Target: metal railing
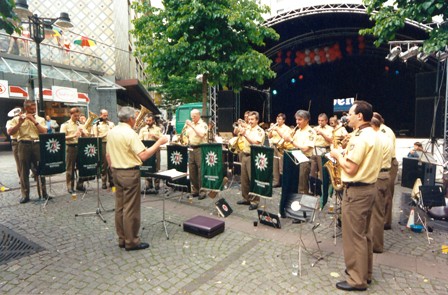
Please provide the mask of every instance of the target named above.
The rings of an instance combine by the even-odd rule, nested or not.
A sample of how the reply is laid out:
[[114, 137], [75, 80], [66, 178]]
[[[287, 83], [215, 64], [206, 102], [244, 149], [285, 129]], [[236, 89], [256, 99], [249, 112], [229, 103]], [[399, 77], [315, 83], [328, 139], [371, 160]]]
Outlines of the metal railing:
[[[84, 52], [67, 48], [62, 45], [56, 45], [46, 42], [41, 44], [41, 59], [43, 64], [64, 65], [89, 70], [101, 72], [101, 70], [103, 63], [102, 59], [94, 55], [84, 53]], [[18, 56], [32, 60], [36, 58], [36, 44], [32, 39], [20, 36], [12, 36], [2, 32], [0, 32], [0, 54], [8, 54], [12, 56]]]

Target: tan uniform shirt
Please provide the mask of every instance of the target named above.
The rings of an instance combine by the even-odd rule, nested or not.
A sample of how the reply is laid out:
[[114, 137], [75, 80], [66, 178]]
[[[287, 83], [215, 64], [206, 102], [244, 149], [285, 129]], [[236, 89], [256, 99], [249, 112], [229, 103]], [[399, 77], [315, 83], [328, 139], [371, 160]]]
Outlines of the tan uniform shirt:
[[302, 129], [298, 128], [295, 133], [293, 139], [293, 141], [295, 145], [301, 147], [299, 148], [307, 147], [311, 147], [311, 149], [306, 152], [305, 156], [309, 157], [313, 155], [313, 151], [315, 144], [316, 133], [315, 133], [314, 129], [307, 125], [306, 127]]
[[[246, 130], [247, 134], [246, 136], [252, 138], [250, 139], [255, 139], [259, 144], [257, 145], [261, 145], [264, 143], [265, 137], [265, 133], [263, 129], [259, 126], [258, 125], [252, 128], [250, 128], [247, 132]], [[245, 137], [245, 136], [241, 136], [241, 140], [243, 140], [244, 144], [243, 152], [246, 153], [250, 153], [250, 145], [251, 145]]]
[[198, 145], [202, 143], [207, 143], [207, 137], [208, 127], [206, 123], [201, 119], [199, 119], [197, 123], [192, 122], [192, 124], [194, 124], [195, 129], [199, 130], [203, 132], [204, 136], [203, 137], [199, 137], [196, 133], [191, 127], [187, 127], [185, 133], [186, 131], [186, 135], [188, 138], [190, 146], [191, 145]]
[[[315, 146], [318, 147], [329, 147], [330, 145], [330, 143], [326, 141], [324, 137], [322, 135], [318, 135], [316, 134]], [[333, 129], [331, 126], [327, 125], [326, 124], [323, 128], [319, 125], [314, 128], [316, 131], [319, 130], [323, 133], [328, 137], [331, 138]]]
[[[13, 119], [9, 120], [6, 123], [6, 130], [8, 130], [8, 129], [13, 127], [15, 125], [11, 124], [13, 123]], [[14, 133], [16, 134], [11, 134], [10, 137], [12, 139], [17, 139], [18, 135], [18, 132]]]
[[140, 129], [139, 134], [139, 139], [142, 140], [156, 140], [164, 135], [162, 133], [160, 127], [153, 124], [151, 127], [147, 126], [144, 127]]
[[382, 148], [382, 156], [383, 156], [381, 165], [381, 169], [391, 169], [392, 153], [393, 148], [392, 141], [387, 135], [380, 131], [377, 131], [377, 134], [380, 140], [380, 141]]
[[[39, 138], [39, 132], [37, 128], [34, 124], [34, 123], [27, 119], [22, 123], [22, 124], [16, 134], [18, 141], [25, 140], [38, 140]], [[42, 126], [46, 128], [45, 119], [36, 115], [36, 121]], [[16, 126], [19, 122], [19, 116], [12, 118], [11, 126]]]
[[393, 148], [392, 153], [392, 158], [395, 158], [396, 156], [396, 151], [395, 153], [396, 145], [396, 137], [394, 133], [391, 128], [390, 128], [384, 124], [381, 124], [380, 129], [380, 131], [386, 134], [392, 141]]
[[290, 127], [285, 124], [284, 123], [281, 127], [277, 127], [279, 128], [279, 131], [275, 130], [272, 131], [271, 143], [274, 145], [277, 145], [278, 143], [282, 138], [280, 134], [284, 135], [290, 135], [292, 131]]
[[99, 121], [98, 123], [93, 126], [93, 134], [97, 137], [98, 137], [102, 138], [102, 142], [107, 142], [107, 137], [108, 133], [111, 129], [115, 127], [115, 125], [113, 122], [109, 121], [103, 122], [105, 121]]
[[[79, 126], [78, 122], [74, 122], [71, 119], [61, 125], [60, 132], [66, 134], [66, 136], [71, 136], [75, 134], [78, 130]], [[77, 144], [78, 142], [78, 137], [74, 137], [66, 140], [66, 144]]]
[[108, 138], [108, 143], [106, 147], [107, 155], [108, 153], [111, 161], [111, 167], [120, 169], [129, 168], [142, 165], [142, 162], [138, 155], [145, 150], [145, 147], [133, 129], [126, 123], [119, 123], [116, 127], [109, 131]]
[[355, 163], [359, 166], [356, 175], [348, 175], [343, 169], [341, 173], [341, 180], [344, 182], [352, 182], [375, 183], [381, 168], [382, 158], [382, 147], [379, 138], [374, 130], [370, 127], [367, 127], [361, 130], [354, 130], [349, 142], [345, 151], [344, 158], [348, 159]]

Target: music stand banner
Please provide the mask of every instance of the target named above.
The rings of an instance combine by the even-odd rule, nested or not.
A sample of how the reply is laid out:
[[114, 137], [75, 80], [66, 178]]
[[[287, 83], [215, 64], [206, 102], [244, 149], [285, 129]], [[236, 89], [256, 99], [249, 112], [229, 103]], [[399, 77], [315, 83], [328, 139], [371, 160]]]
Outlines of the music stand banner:
[[66, 150], [65, 133], [54, 133], [52, 134], [40, 134], [39, 137], [40, 144], [40, 148], [39, 175], [43, 176], [47, 175], [51, 175], [65, 172], [66, 168]]
[[[155, 154], [145, 161], [143, 163], [141, 167], [140, 165], [140, 175], [143, 177], [150, 177], [150, 174], [152, 174], [156, 172], [156, 152]], [[142, 142], [145, 146], [147, 148], [151, 148], [149, 147], [153, 146], [156, 141], [152, 140], [143, 140]]]
[[167, 148], [167, 164], [168, 170], [172, 169], [176, 169], [178, 171], [183, 172], [187, 172], [188, 166], [188, 149], [186, 146], [178, 145], [168, 145]]
[[279, 211], [282, 218], [286, 218], [285, 206], [286, 208], [289, 197], [293, 194], [297, 194], [298, 192], [299, 167], [299, 163], [295, 161], [295, 159], [291, 151], [285, 151], [283, 159], [283, 168], [284, 174], [283, 172], [282, 179], [282, 189], [280, 202], [279, 207]]
[[79, 177], [88, 177], [95, 176], [99, 175], [101, 165], [102, 139], [94, 136], [93, 138], [79, 138], [78, 141], [77, 170], [78, 168]]
[[222, 145], [223, 144], [212, 143], [210, 144], [201, 144], [201, 167], [202, 181], [201, 186], [206, 189], [215, 191], [219, 191], [222, 189], [223, 171]]
[[272, 191], [273, 169], [273, 148], [260, 146], [251, 145], [251, 173], [250, 194], [255, 195], [262, 197], [272, 197]]

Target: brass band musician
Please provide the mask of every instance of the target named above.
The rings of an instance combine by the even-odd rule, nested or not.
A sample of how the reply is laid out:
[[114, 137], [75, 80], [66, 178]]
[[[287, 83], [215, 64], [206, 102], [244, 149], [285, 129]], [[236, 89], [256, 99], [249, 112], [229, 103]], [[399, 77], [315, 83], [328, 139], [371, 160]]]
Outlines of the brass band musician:
[[281, 176], [283, 173], [283, 153], [279, 151], [278, 146], [279, 143], [282, 142], [282, 134], [291, 134], [291, 128], [285, 124], [286, 119], [286, 115], [283, 113], [279, 113], [277, 116], [275, 125], [269, 129], [269, 131], [267, 134], [269, 139], [270, 139], [274, 149], [273, 177], [273, 187], [281, 187]]
[[107, 189], [107, 183], [108, 181], [111, 188], [114, 186], [112, 174], [110, 169], [106, 160], [106, 154], [107, 136], [110, 130], [115, 127], [115, 124], [108, 119], [108, 111], [103, 108], [100, 112], [99, 120], [95, 123], [92, 129], [93, 135], [102, 139], [102, 153], [101, 157], [102, 161], [101, 174], [102, 185], [102, 189]]
[[[74, 107], [70, 109], [70, 119], [61, 125], [60, 132], [65, 133], [66, 145], [66, 179], [67, 189], [68, 193], [73, 193], [74, 189], [75, 169], [78, 152], [78, 137], [87, 137], [88, 135], [83, 127], [78, 122], [80, 115], [80, 111], [78, 107]], [[81, 191], [85, 191], [84, 185], [82, 180], [78, 179], [76, 190]]]
[[[155, 116], [152, 114], [148, 114], [145, 119], [146, 127], [141, 128], [139, 134], [139, 140], [152, 140], [156, 141], [163, 136], [161, 129], [156, 123]], [[160, 184], [160, 179], [154, 179], [154, 186], [152, 178], [146, 178], [145, 183], [146, 181], [146, 193], [149, 193], [149, 190], [153, 188], [156, 190], [159, 190]], [[156, 151], [156, 172], [160, 171], [160, 160], [161, 162], [160, 153], [160, 149]]]
[[[294, 147], [300, 149], [304, 155], [310, 158], [313, 154], [315, 143], [316, 134], [313, 128], [310, 127], [309, 123], [310, 117], [310, 113], [305, 110], [298, 110], [295, 115], [297, 125], [297, 129], [293, 136], [286, 136], [285, 141], [292, 143]], [[308, 180], [310, 172], [311, 166], [311, 162], [305, 162], [300, 164], [299, 169], [299, 183], [298, 187], [299, 193], [308, 194], [309, 192], [309, 187]]]
[[200, 118], [201, 114], [198, 109], [194, 109], [190, 111], [191, 120], [186, 120], [185, 124], [186, 128], [185, 132], [188, 139], [190, 145], [189, 158], [189, 172], [191, 187], [191, 191], [192, 197], [196, 197], [200, 200], [204, 199], [207, 196], [204, 194], [199, 195], [199, 191], [201, 187], [201, 152], [199, 146], [202, 143], [207, 143], [207, 139], [208, 127], [206, 123]]
[[248, 116], [249, 124], [245, 126], [239, 126], [239, 134], [244, 143], [244, 147], [242, 152], [241, 171], [241, 189], [243, 200], [238, 201], [237, 204], [242, 205], [249, 205], [249, 210], [254, 210], [258, 208], [259, 201], [259, 197], [255, 197], [251, 199], [249, 196], [251, 173], [251, 150], [250, 145], [262, 145], [264, 141], [265, 137], [265, 132], [258, 124], [259, 118], [259, 114], [255, 111], [251, 111]]
[[[37, 109], [36, 102], [29, 100], [24, 100], [24, 107], [25, 113], [12, 119], [11, 126], [7, 131], [10, 134], [17, 134], [18, 146], [18, 153], [21, 171], [20, 174], [21, 196], [20, 203], [26, 203], [30, 201], [30, 191], [29, 174], [31, 166], [38, 167], [38, 163], [40, 158], [39, 134], [43, 134], [47, 133], [47, 127], [46, 129], [45, 119], [35, 114]], [[41, 177], [42, 185], [42, 195], [44, 198], [48, 198], [45, 185], [45, 178]]]

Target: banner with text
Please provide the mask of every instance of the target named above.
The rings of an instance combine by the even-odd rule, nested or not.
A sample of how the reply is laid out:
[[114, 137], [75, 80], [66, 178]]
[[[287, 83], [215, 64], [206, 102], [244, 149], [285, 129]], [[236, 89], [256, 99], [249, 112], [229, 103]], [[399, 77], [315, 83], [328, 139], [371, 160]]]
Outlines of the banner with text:
[[223, 173], [222, 144], [216, 143], [212, 143], [210, 144], [201, 144], [200, 148], [201, 150], [201, 172], [202, 182], [201, 186], [206, 189], [218, 191], [222, 189]]
[[250, 194], [255, 195], [262, 197], [272, 197], [272, 191], [273, 169], [273, 148], [260, 146], [251, 145], [251, 173]]
[[99, 174], [102, 162], [101, 159], [102, 146], [102, 142], [101, 138], [97, 137], [91, 138], [78, 138], [78, 148], [77, 165], [79, 177], [88, 177], [100, 175]]
[[40, 134], [39, 137], [40, 149], [39, 174], [43, 176], [47, 175], [51, 175], [66, 172], [66, 150], [65, 133], [54, 133], [52, 134]]

